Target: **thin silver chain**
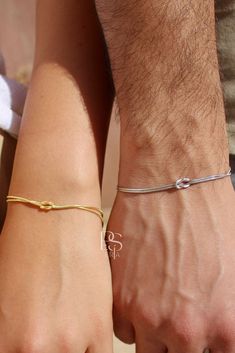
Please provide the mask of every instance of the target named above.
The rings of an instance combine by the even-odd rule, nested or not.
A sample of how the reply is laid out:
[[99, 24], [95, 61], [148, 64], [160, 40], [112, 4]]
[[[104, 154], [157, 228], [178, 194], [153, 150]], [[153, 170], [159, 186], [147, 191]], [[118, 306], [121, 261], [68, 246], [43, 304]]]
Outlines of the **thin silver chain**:
[[213, 175], [205, 177], [198, 178], [192, 179], [186, 177], [176, 180], [176, 182], [169, 184], [161, 185], [156, 187], [142, 188], [129, 188], [125, 187], [117, 186], [117, 190], [121, 192], [128, 193], [140, 194], [149, 193], [159, 192], [172, 189], [180, 190], [189, 188], [192, 185], [211, 181], [221, 179], [226, 177], [231, 176], [231, 167], [228, 172], [220, 174]]

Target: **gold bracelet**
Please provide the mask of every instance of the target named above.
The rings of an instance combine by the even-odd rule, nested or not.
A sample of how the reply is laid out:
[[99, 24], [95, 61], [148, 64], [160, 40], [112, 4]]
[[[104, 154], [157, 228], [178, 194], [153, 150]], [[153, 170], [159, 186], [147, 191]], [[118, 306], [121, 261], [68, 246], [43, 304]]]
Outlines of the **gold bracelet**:
[[104, 216], [103, 212], [100, 208], [84, 205], [74, 204], [76, 205], [55, 205], [53, 202], [49, 201], [38, 201], [16, 196], [10, 196], [8, 195], [6, 199], [7, 202], [17, 202], [29, 204], [37, 207], [42, 210], [47, 211], [54, 210], [75, 209], [83, 210], [95, 214], [99, 217], [101, 221], [103, 227], [104, 221]]

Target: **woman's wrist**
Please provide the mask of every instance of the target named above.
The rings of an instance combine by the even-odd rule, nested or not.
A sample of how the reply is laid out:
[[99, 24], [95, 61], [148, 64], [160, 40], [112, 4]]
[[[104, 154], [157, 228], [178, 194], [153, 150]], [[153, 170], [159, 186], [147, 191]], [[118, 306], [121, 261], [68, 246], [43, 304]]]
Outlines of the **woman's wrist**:
[[[16, 243], [19, 239], [18, 237], [26, 236], [29, 237], [29, 242], [33, 241], [34, 236], [45, 239], [47, 245], [46, 237], [57, 237], [57, 240], [64, 242], [67, 238], [73, 245], [73, 240], [80, 239], [84, 237], [90, 237], [96, 242], [95, 238], [100, 241], [100, 232], [102, 228], [102, 222], [100, 216], [85, 209], [72, 207], [67, 209], [53, 209], [47, 210], [22, 202], [7, 202], [7, 212], [2, 234], [13, 235], [16, 239]], [[18, 196], [30, 199], [30, 200], [51, 202], [58, 206], [69, 205], [78, 205], [90, 207], [94, 207], [100, 209], [101, 205], [99, 182], [90, 183], [88, 189], [88, 183], [84, 188], [84, 183], [78, 180], [74, 181], [62, 179], [60, 183], [60, 179], [57, 175], [57, 183], [47, 182], [46, 188], [40, 181], [34, 184], [34, 176], [28, 185], [24, 183], [20, 184], [13, 178], [9, 192], [9, 195]]]

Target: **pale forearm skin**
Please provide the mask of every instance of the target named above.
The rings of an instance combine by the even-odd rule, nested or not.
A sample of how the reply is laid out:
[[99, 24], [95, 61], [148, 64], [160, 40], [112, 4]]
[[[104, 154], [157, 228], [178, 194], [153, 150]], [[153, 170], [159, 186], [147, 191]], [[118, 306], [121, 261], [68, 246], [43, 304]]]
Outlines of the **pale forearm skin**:
[[[112, 86], [107, 71], [102, 35], [92, 0], [38, 0], [36, 53], [33, 73], [21, 126], [9, 194], [41, 201], [52, 201], [57, 205], [74, 204], [81, 204], [100, 207], [100, 190], [107, 130], [112, 102]], [[107, 253], [99, 248], [102, 225], [100, 218], [95, 214], [78, 209], [54, 210], [46, 211], [38, 209], [29, 205], [12, 203], [8, 205], [6, 218], [0, 238], [0, 305], [1, 309], [0, 322], [0, 352], [7, 352], [85, 352], [110, 353], [112, 349], [112, 300], [110, 271]]]
[[71, 0], [67, 3], [54, 1], [46, 2], [42, 0], [38, 2], [37, 15], [37, 36], [35, 60], [33, 73], [24, 113], [17, 148], [11, 184], [9, 193], [33, 198], [52, 199], [56, 202], [81, 202], [100, 203], [99, 196], [102, 173], [107, 131], [112, 103], [112, 85], [106, 67], [106, 63], [103, 39], [94, 7], [90, 1], [78, 2]]
[[9, 193], [27, 195], [32, 197], [51, 198], [69, 198], [71, 202], [77, 188], [80, 193], [90, 191], [99, 191], [99, 164], [96, 150], [95, 137], [78, 86], [71, 76], [61, 67], [56, 64], [51, 63], [38, 66], [33, 75], [18, 142], [11, 185]]

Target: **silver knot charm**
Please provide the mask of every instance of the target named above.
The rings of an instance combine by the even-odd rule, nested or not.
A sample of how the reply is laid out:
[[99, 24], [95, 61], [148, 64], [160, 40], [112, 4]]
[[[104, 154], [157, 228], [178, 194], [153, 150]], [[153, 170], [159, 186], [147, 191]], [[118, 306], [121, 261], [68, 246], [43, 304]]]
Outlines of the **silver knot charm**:
[[190, 185], [190, 179], [188, 178], [181, 178], [177, 180], [175, 184], [175, 186], [178, 190], [182, 189], [186, 189], [186, 188], [190, 187], [191, 183]]
[[211, 175], [204, 177], [196, 178], [192, 179], [184, 177], [177, 180], [176, 181], [169, 184], [165, 184], [151, 187], [143, 188], [131, 188], [123, 187], [119, 186], [117, 187], [118, 191], [126, 193], [143, 194], [151, 193], [155, 192], [159, 192], [173, 189], [176, 190], [186, 189], [193, 185], [212, 181], [221, 179], [227, 177], [231, 176], [231, 167], [227, 172], [219, 174]]

